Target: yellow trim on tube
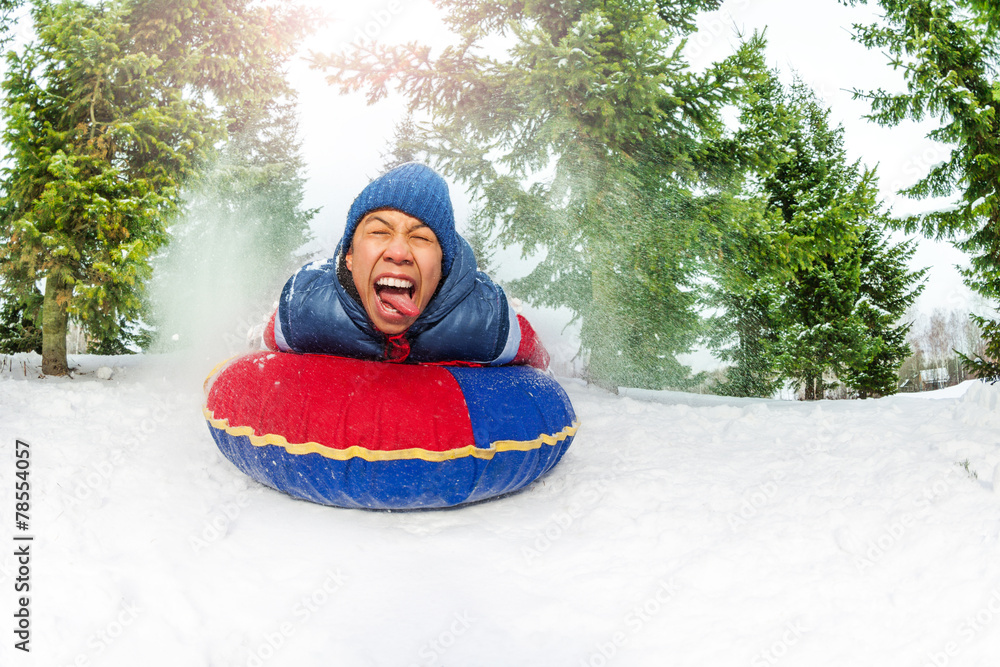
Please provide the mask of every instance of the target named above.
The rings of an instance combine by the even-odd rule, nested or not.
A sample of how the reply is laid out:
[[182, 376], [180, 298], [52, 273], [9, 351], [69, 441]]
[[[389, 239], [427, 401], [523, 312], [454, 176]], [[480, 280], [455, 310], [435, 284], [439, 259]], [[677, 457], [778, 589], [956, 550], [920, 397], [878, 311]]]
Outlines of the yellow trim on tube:
[[544, 445], [554, 445], [576, 434], [580, 424], [578, 420], [553, 435], [541, 434], [538, 438], [528, 441], [502, 440], [492, 443], [489, 448], [480, 448], [472, 445], [444, 451], [431, 451], [420, 448], [413, 448], [397, 450], [373, 450], [358, 446], [353, 446], [343, 449], [337, 449], [313, 442], [303, 443], [290, 443], [282, 436], [277, 434], [255, 435], [250, 426], [231, 427], [226, 419], [216, 419], [211, 411], [204, 407], [203, 412], [210, 425], [214, 428], [223, 430], [233, 436], [247, 436], [252, 445], [260, 447], [268, 445], [280, 446], [293, 455], [316, 453], [326, 458], [343, 461], [358, 458], [368, 461], [381, 461], [419, 459], [432, 462], [442, 462], [471, 456], [477, 458], [489, 460], [499, 453], [507, 451], [529, 451], [540, 448]]
[[203, 390], [206, 395], [209, 393], [209, 385], [223, 366], [227, 365], [231, 361], [236, 358], [236, 356], [232, 356], [217, 364], [209, 373], [206, 377], [203, 383]]

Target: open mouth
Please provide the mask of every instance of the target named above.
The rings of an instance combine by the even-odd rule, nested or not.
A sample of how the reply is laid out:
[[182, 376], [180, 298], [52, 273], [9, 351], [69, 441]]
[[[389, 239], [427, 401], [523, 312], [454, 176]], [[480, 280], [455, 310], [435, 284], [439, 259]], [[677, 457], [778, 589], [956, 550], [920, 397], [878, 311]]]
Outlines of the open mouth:
[[413, 281], [404, 278], [386, 277], [381, 277], [375, 283], [374, 287], [376, 295], [380, 303], [387, 311], [409, 317], [418, 316], [420, 311], [413, 299], [415, 288]]

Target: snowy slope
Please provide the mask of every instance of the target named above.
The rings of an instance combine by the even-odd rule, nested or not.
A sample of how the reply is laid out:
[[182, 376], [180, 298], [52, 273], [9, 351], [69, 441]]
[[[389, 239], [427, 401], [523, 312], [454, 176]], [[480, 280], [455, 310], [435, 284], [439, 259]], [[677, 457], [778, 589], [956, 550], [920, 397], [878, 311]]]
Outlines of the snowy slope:
[[[932, 401], [909, 395], [877, 400], [809, 404], [646, 392], [620, 397], [564, 381], [584, 425], [565, 459], [552, 473], [518, 495], [456, 510], [391, 513], [335, 509], [300, 502], [254, 484], [218, 455], [201, 416], [201, 378], [171, 358], [87, 358], [76, 380], [37, 379], [16, 364], [0, 378], [0, 619], [0, 665], [300, 666], [705, 665], [994, 665], [1000, 642], [1000, 501], [993, 475], [1000, 461], [1000, 387], [972, 383]], [[32, 653], [13, 650], [13, 478], [15, 437], [30, 442], [32, 457]], [[97, 379], [94, 369], [118, 365], [111, 380]]]

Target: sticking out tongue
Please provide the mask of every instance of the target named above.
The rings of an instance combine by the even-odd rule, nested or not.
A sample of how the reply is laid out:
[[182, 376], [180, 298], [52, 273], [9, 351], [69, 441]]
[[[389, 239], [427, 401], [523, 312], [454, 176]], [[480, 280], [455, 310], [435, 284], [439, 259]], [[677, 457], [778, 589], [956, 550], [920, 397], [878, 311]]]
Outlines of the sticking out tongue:
[[406, 317], [414, 317], [420, 314], [420, 310], [417, 305], [412, 299], [410, 295], [412, 289], [406, 288], [384, 287], [379, 290], [379, 296], [382, 301], [390, 306]]

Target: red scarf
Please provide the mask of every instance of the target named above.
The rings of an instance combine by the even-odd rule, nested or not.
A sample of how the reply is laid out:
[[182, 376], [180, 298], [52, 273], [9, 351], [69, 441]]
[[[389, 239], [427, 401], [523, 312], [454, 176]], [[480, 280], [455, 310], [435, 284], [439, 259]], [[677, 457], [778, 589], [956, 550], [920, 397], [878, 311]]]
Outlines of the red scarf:
[[384, 355], [386, 361], [396, 363], [402, 362], [406, 360], [410, 353], [410, 343], [405, 337], [405, 332], [394, 335], [387, 335]]

